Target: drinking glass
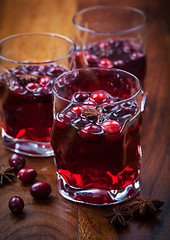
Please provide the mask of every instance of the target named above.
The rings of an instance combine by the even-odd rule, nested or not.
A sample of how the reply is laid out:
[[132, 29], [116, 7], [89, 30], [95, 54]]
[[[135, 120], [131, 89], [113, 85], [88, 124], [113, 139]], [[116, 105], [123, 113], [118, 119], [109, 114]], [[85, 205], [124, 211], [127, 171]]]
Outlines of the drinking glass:
[[141, 83], [135, 76], [123, 70], [118, 69], [98, 68], [85, 68], [72, 70], [65, 73], [60, 76], [54, 81], [53, 90], [54, 94], [53, 123], [50, 140], [55, 154], [55, 164], [57, 169], [59, 192], [65, 198], [72, 201], [94, 205], [104, 205], [115, 204], [129, 199], [135, 196], [141, 190], [139, 177], [140, 173], [140, 163], [142, 158], [140, 140], [141, 114]]
[[50, 156], [54, 154], [49, 139], [53, 119], [52, 112], [52, 84], [54, 79], [64, 72], [72, 69], [74, 64], [73, 57], [75, 50], [75, 46], [74, 42], [64, 36], [51, 33], [27, 33], [10, 36], [0, 41], [0, 81], [2, 118], [2, 140], [5, 147], [9, 150], [31, 156]]
[[93, 67], [98, 67], [119, 68], [130, 72], [139, 78], [143, 85], [144, 84], [143, 80], [145, 75], [146, 69], [146, 26], [147, 20], [144, 12], [136, 8], [125, 6], [103, 5], [105, 6], [94, 6], [81, 10], [74, 15], [73, 19], [73, 23], [76, 28], [76, 37], [75, 42], [77, 46], [76, 62], [78, 67], [86, 66]]

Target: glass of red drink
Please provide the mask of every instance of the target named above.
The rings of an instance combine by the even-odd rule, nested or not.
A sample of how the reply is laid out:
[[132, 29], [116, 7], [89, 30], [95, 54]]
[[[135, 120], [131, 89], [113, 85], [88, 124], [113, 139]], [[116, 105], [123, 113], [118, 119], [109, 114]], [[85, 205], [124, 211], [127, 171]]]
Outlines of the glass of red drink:
[[97, 67], [120, 68], [133, 74], [139, 78], [143, 86], [143, 80], [145, 75], [146, 69], [146, 23], [147, 21], [144, 12], [136, 8], [124, 6], [105, 5], [103, 6], [94, 6], [81, 10], [74, 15], [73, 19], [73, 23], [76, 28], [76, 37], [75, 42], [77, 46], [76, 61], [78, 67], [88, 66], [91, 67]]
[[102, 205], [115, 204], [129, 199], [135, 196], [140, 190], [140, 182], [139, 182], [141, 155], [140, 137], [141, 117], [141, 83], [135, 76], [123, 70], [118, 69], [98, 68], [82, 68], [64, 73], [56, 79], [53, 86], [54, 98], [54, 103], [53, 114], [54, 120], [50, 139], [55, 155], [55, 163], [57, 170], [59, 189], [60, 194], [67, 199], [77, 202], [85, 203], [95, 205]]
[[28, 33], [10, 36], [0, 41], [0, 57], [1, 65], [0, 82], [2, 110], [2, 140], [5, 147], [13, 151], [32, 156], [50, 156], [54, 154], [49, 139], [51, 129], [53, 120], [52, 111], [53, 106], [52, 101], [52, 83], [58, 76], [64, 72], [72, 69], [74, 64], [72, 57], [75, 51], [75, 44], [69, 39], [61, 35], [50, 33]]

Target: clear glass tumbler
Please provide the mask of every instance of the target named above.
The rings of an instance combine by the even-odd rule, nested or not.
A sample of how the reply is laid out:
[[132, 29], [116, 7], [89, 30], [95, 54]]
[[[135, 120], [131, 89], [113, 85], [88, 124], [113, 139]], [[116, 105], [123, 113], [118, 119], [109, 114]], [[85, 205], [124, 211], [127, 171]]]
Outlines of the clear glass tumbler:
[[75, 42], [77, 46], [76, 61], [78, 67], [88, 66], [89, 67], [100, 67], [117, 68], [122, 69], [131, 73], [138, 77], [144, 86], [144, 78], [146, 70], [146, 26], [147, 20], [144, 12], [136, 8], [125, 6], [103, 5], [105, 6], [94, 6], [81, 10], [74, 15], [73, 19], [73, 23], [76, 29], [76, 35]]
[[53, 119], [52, 112], [53, 105], [52, 102], [52, 83], [58, 76], [64, 72], [72, 69], [74, 64], [73, 56], [75, 51], [75, 45], [73, 41], [61, 35], [50, 33], [27, 33], [10, 36], [0, 41], [0, 90], [1, 94], [2, 136], [2, 140], [4, 145], [7, 149], [27, 155], [34, 156], [50, 156], [54, 154], [49, 139]]
[[140, 183], [139, 179], [140, 173], [140, 164], [142, 156], [140, 142], [141, 112], [141, 83], [135, 76], [125, 71], [117, 69], [99, 68], [85, 68], [71, 71], [64, 73], [55, 80], [53, 88], [54, 96], [54, 102], [53, 115], [54, 119], [50, 137], [55, 156], [55, 164], [57, 169], [59, 192], [65, 198], [72, 201], [95, 205], [102, 205], [115, 204], [129, 199], [135, 196], [140, 190]]

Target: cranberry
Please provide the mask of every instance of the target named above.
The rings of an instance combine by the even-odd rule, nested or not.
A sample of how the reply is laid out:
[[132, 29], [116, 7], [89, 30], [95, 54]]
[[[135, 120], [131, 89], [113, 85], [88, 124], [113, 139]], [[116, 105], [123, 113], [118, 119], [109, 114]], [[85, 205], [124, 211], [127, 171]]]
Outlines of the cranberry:
[[23, 168], [18, 172], [18, 176], [19, 180], [26, 184], [28, 183], [32, 183], [35, 179], [37, 177], [37, 173], [35, 169], [31, 168]]
[[15, 153], [11, 155], [9, 159], [9, 164], [12, 168], [13, 166], [15, 170], [18, 171], [22, 168], [26, 167], [25, 166], [26, 161], [24, 157], [22, 155]]
[[52, 78], [48, 76], [44, 76], [39, 80], [39, 84], [44, 86], [48, 84], [49, 82], [50, 84], [51, 79]]
[[76, 113], [76, 114], [80, 115], [83, 109], [83, 107], [81, 106], [76, 106], [72, 108], [71, 111]]
[[103, 67], [112, 68], [114, 67], [113, 63], [108, 59], [106, 58], [101, 59], [98, 63], [99, 67]]
[[139, 52], [135, 52], [131, 54], [130, 57], [131, 60], [136, 60], [140, 58], [144, 57], [144, 54]]
[[122, 67], [124, 65], [124, 61], [117, 59], [119, 60], [115, 60], [113, 63], [115, 68], [116, 67]]
[[88, 98], [88, 94], [85, 92], [78, 92], [74, 94], [74, 99], [78, 102], [82, 102], [84, 101]]
[[23, 69], [19, 68], [16, 68], [12, 70], [15, 75], [25, 75], [26, 73]]
[[18, 214], [21, 213], [24, 207], [24, 203], [23, 199], [18, 196], [15, 196], [11, 197], [11, 198], [8, 203], [9, 208], [14, 214]]
[[96, 125], [90, 124], [86, 126], [77, 133], [84, 139], [87, 140], [95, 140], [102, 134], [102, 130], [101, 127], [100, 127]]
[[99, 43], [99, 45], [100, 49], [104, 50], [108, 48], [109, 45], [108, 42], [103, 41]]
[[86, 54], [86, 59], [89, 65], [92, 66], [96, 66], [99, 60], [97, 56], [93, 54]]
[[49, 184], [45, 182], [37, 182], [33, 184], [30, 189], [30, 192], [33, 197], [39, 199], [47, 198], [50, 194], [51, 192], [51, 188], [50, 184]]
[[117, 121], [113, 120], [109, 120], [107, 121], [106, 121], [101, 124], [101, 126], [105, 132], [109, 134], [118, 133], [120, 129], [120, 125]]
[[26, 84], [26, 89], [29, 91], [33, 91], [40, 86], [38, 83], [34, 82], [30, 82]]
[[43, 74], [47, 72], [49, 68], [49, 65], [42, 65], [37, 68], [39, 69], [37, 69], [40, 74]]
[[24, 87], [17, 85], [13, 85], [15, 86], [10, 87], [12, 92], [16, 94], [24, 95], [27, 91]]
[[41, 86], [37, 88], [36, 88], [34, 93], [37, 94], [48, 94], [52, 92], [51, 88], [46, 86]]
[[54, 75], [58, 76], [63, 73], [66, 69], [65, 69], [61, 66], [59, 66], [55, 65], [51, 67], [48, 72], [50, 75]]
[[105, 99], [106, 101], [107, 97], [105, 93], [101, 91], [98, 91], [94, 92], [91, 96], [91, 98], [97, 103], [102, 103]]

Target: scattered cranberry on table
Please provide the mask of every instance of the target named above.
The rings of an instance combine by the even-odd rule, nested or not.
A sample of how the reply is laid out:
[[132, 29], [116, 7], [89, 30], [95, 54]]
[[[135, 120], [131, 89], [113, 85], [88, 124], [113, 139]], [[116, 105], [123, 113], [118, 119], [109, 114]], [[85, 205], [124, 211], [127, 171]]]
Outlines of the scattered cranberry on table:
[[21, 181], [25, 184], [32, 183], [35, 179], [37, 177], [37, 173], [35, 169], [31, 168], [22, 168], [18, 173], [18, 177], [20, 181]]
[[20, 154], [16, 153], [14, 153], [10, 156], [9, 160], [9, 164], [12, 168], [13, 166], [15, 170], [18, 171], [23, 168], [25, 167], [26, 161], [24, 157]]
[[12, 212], [13, 214], [17, 214], [21, 213], [24, 207], [24, 203], [23, 199], [18, 196], [15, 196], [11, 197], [8, 203], [9, 208]]
[[37, 199], [42, 199], [47, 198], [50, 194], [52, 190], [50, 184], [49, 184], [45, 182], [37, 182], [33, 184], [30, 189], [30, 192], [33, 197]]

